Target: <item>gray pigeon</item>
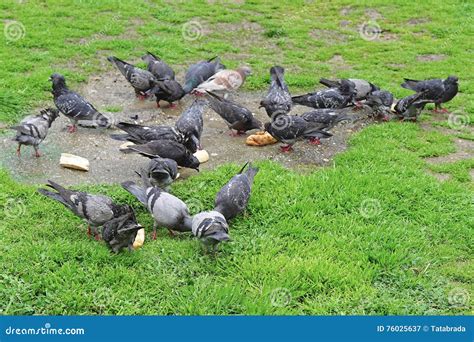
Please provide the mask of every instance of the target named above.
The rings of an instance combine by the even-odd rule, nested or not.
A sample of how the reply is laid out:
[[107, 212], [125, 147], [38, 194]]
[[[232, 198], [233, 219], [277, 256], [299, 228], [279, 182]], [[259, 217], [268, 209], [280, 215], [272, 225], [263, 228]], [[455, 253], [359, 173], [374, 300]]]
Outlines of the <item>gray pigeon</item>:
[[216, 73], [221, 70], [225, 69], [225, 67], [220, 61], [219, 57], [216, 56], [206, 61], [201, 61], [195, 64], [191, 65], [186, 73], [185, 78], [183, 89], [186, 95], [194, 89], [200, 84], [207, 80]]
[[406, 97], [399, 100], [396, 104], [394, 108], [396, 115], [400, 120], [405, 121], [417, 121], [419, 115], [424, 108], [426, 104], [432, 101], [425, 99], [426, 95], [426, 90], [425, 92], [417, 93]]
[[409, 79], [404, 79], [405, 81], [401, 86], [404, 88], [416, 91], [417, 93], [424, 92], [424, 100], [431, 100], [435, 105], [435, 112], [442, 111], [447, 113], [447, 110], [441, 108], [441, 104], [448, 102], [456, 96], [458, 92], [458, 78], [455, 76], [449, 76], [446, 80], [438, 79], [433, 79], [421, 81]]
[[147, 63], [147, 70], [154, 75], [156, 79], [163, 80], [175, 80], [175, 73], [172, 68], [161, 59], [150, 52], [146, 52], [148, 53], [142, 56], [142, 60]]
[[237, 131], [236, 135], [240, 135], [245, 134], [246, 131], [254, 129], [262, 129], [262, 123], [256, 119], [250, 110], [236, 103], [221, 97], [211, 92], [208, 92], [209, 107], [225, 120], [230, 130], [235, 130]]
[[370, 93], [379, 89], [377, 86], [365, 80], [361, 79], [352, 79], [332, 80], [321, 78], [320, 83], [330, 88], [337, 88], [342, 85], [343, 82], [350, 82], [353, 86], [355, 90], [355, 100], [358, 101], [364, 100]]
[[143, 228], [140, 224], [137, 223], [135, 215], [132, 208], [129, 206], [129, 212], [119, 217], [113, 219], [105, 223], [103, 227], [102, 237], [107, 246], [115, 253], [117, 253], [123, 249], [128, 248], [131, 252], [137, 233], [137, 231]]
[[168, 191], [169, 185], [177, 178], [178, 174], [178, 164], [173, 159], [157, 157], [150, 160], [145, 170], [147, 176], [150, 182], [153, 186], [158, 187], [164, 190]]
[[[302, 118], [315, 125], [312, 127], [325, 131], [327, 131], [333, 128], [334, 126], [343, 121], [352, 121], [352, 118], [345, 114], [333, 109], [316, 109], [305, 113], [301, 115]], [[310, 142], [314, 144], [320, 144], [320, 137], [310, 137]]]
[[171, 140], [154, 140], [142, 145], [137, 145], [129, 146], [128, 149], [129, 151], [136, 152], [144, 156], [151, 158], [161, 157], [162, 158], [168, 158], [176, 161], [179, 166], [184, 167], [191, 168], [199, 171], [199, 160], [183, 145], [175, 141]]
[[36, 157], [40, 157], [39, 149], [39, 145], [46, 137], [49, 129], [54, 121], [59, 115], [59, 110], [48, 108], [41, 111], [39, 115], [27, 117], [21, 121], [19, 125], [10, 128], [17, 131], [16, 135], [12, 140], [18, 142], [17, 155], [21, 157], [21, 146], [26, 145], [33, 146]]
[[268, 116], [272, 118], [273, 115], [281, 114], [285, 114], [289, 113], [292, 107], [292, 98], [289, 91], [284, 79], [284, 68], [279, 66], [273, 66], [270, 70], [271, 81], [268, 93], [265, 97], [260, 103], [260, 107], [264, 107]]
[[158, 226], [167, 228], [172, 236], [174, 231], [184, 232], [191, 231], [192, 220], [187, 206], [183, 201], [157, 187], [153, 187], [146, 176], [143, 176], [147, 173], [143, 170], [141, 172], [142, 176], [143, 186], [140, 186], [131, 181], [121, 183], [122, 187], [136, 197], [141, 203], [147, 207], [154, 220], [153, 233], [153, 239], [156, 239], [156, 231]]
[[346, 107], [352, 104], [354, 100], [355, 89], [353, 83], [346, 80], [342, 80], [340, 85], [334, 88], [325, 89], [298, 96], [292, 97], [292, 101], [297, 104], [318, 109], [328, 108], [333, 109], [338, 109]]
[[114, 56], [111, 56], [107, 58], [109, 62], [115, 65], [125, 78], [131, 84], [135, 91], [137, 97], [142, 100], [146, 98], [148, 92], [154, 85], [153, 81], [156, 81], [156, 79], [151, 72], [141, 69], [118, 58]]
[[196, 99], [181, 115], [178, 119], [176, 123], [176, 128], [183, 134], [197, 145], [199, 149], [201, 149], [200, 140], [202, 134], [203, 128], [203, 114], [206, 101], [200, 99]]
[[373, 109], [374, 117], [381, 117], [385, 121], [387, 121], [390, 115], [391, 106], [392, 106], [394, 99], [393, 95], [388, 91], [381, 90], [377, 90], [367, 95], [367, 101], [364, 103]]
[[161, 108], [159, 102], [162, 100], [169, 102], [169, 107], [172, 108], [177, 107], [173, 102], [180, 100], [185, 94], [184, 90], [179, 83], [175, 80], [157, 80], [153, 81], [154, 87], [148, 91], [149, 93], [153, 93], [155, 96], [157, 108]]
[[69, 209], [76, 215], [85, 220], [88, 224], [88, 235], [91, 235], [91, 227], [97, 241], [99, 239], [99, 234], [97, 228], [103, 225], [107, 222], [113, 219], [129, 213], [131, 208], [126, 205], [121, 205], [115, 204], [108, 196], [88, 194], [84, 192], [69, 190], [50, 180], [48, 180], [47, 186], [57, 191], [53, 192], [45, 189], [38, 189], [38, 192], [61, 203]]
[[[233, 176], [228, 183], [223, 186], [216, 196], [215, 203], [215, 209], [213, 210], [220, 212], [224, 216], [226, 220], [230, 220], [245, 210], [247, 206], [250, 197], [252, 184], [255, 176], [259, 170], [258, 168], [254, 167], [250, 164], [246, 163], [237, 175]], [[243, 171], [248, 164], [248, 168], [244, 173]]]
[[116, 127], [128, 133], [125, 134], [114, 134], [110, 135], [112, 139], [123, 141], [130, 141], [136, 144], [145, 144], [153, 140], [172, 140], [184, 145], [189, 150], [193, 153], [197, 151], [197, 146], [194, 141], [186, 137], [174, 127], [165, 125], [153, 126], [144, 126], [136, 124], [123, 122], [118, 122]]
[[282, 114], [275, 117], [274, 118], [271, 123], [265, 123], [265, 130], [277, 140], [288, 145], [281, 147], [282, 152], [288, 152], [292, 150], [292, 145], [297, 141], [303, 139], [310, 139], [311, 143], [319, 144], [319, 139], [324, 138], [328, 138], [332, 136], [329, 132], [319, 129], [319, 124], [309, 122], [302, 117], [286, 115]]
[[216, 211], [208, 211], [196, 214], [192, 219], [192, 231], [194, 235], [201, 240], [206, 249], [210, 249], [215, 252], [219, 243], [225, 241], [230, 241], [229, 232], [229, 228], [227, 222], [225, 218], [220, 212]]
[[78, 123], [83, 126], [90, 127], [109, 128], [111, 124], [109, 119], [99, 112], [96, 108], [77, 93], [68, 89], [65, 78], [61, 75], [56, 73], [51, 75], [50, 79], [52, 82], [52, 93], [54, 97], [54, 102], [59, 111], [69, 118], [72, 123], [68, 130], [71, 133], [76, 132]]

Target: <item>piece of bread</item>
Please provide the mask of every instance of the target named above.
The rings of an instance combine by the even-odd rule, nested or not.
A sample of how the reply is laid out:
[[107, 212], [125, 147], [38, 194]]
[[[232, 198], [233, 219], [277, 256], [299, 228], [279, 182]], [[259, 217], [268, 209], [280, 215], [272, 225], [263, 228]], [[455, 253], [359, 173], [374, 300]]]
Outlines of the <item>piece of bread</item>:
[[277, 140], [271, 136], [268, 132], [256, 132], [255, 134], [248, 136], [246, 140], [246, 144], [252, 146], [262, 146], [277, 143]]

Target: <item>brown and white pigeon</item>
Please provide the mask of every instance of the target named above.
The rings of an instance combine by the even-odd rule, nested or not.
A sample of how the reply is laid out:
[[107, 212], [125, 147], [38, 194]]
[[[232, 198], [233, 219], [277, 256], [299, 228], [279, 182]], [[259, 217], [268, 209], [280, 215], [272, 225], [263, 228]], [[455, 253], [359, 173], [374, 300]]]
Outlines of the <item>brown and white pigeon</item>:
[[[249, 201], [253, 182], [255, 176], [259, 170], [257, 167], [254, 167], [250, 164], [246, 163], [237, 175], [233, 176], [220, 190], [217, 194], [215, 200], [215, 209], [213, 210], [220, 212], [228, 220], [232, 219], [245, 210]], [[248, 168], [244, 173], [244, 170], [248, 164]]]
[[102, 114], [90, 103], [77, 93], [68, 89], [65, 78], [61, 75], [56, 73], [51, 75], [50, 80], [52, 83], [52, 93], [54, 98], [54, 102], [59, 111], [65, 115], [73, 124], [67, 129], [71, 133], [76, 132], [78, 123], [82, 126], [100, 128], [109, 128], [111, 124], [110, 120]]
[[241, 87], [245, 81], [246, 77], [251, 74], [251, 70], [248, 66], [244, 66], [235, 70], [231, 70], [225, 69], [218, 72], [212, 76], [206, 81], [197, 86], [194, 91], [198, 94], [204, 94], [205, 92], [234, 91]]
[[185, 76], [185, 80], [183, 88], [185, 95], [189, 93], [199, 85], [207, 80], [216, 73], [221, 70], [225, 69], [225, 66], [220, 62], [220, 58], [216, 56], [206, 61], [200, 61], [190, 66]]
[[156, 79], [163, 80], [175, 80], [175, 73], [172, 68], [161, 59], [150, 52], [146, 52], [148, 53], [142, 56], [142, 60], [147, 63], [147, 70], [154, 75]]
[[153, 233], [153, 239], [156, 239], [156, 231], [158, 226], [169, 229], [170, 235], [174, 235], [173, 231], [177, 231], [184, 232], [191, 231], [192, 220], [187, 205], [181, 200], [175, 196], [166, 192], [158, 187], [153, 187], [145, 175], [145, 170], [141, 171], [143, 186], [140, 186], [131, 181], [121, 183], [122, 187], [133, 195], [144, 205], [145, 205], [152, 216], [154, 220]]
[[268, 116], [272, 118], [273, 115], [282, 114], [286, 114], [291, 111], [292, 105], [292, 98], [287, 85], [284, 79], [284, 68], [279, 66], [273, 66], [270, 70], [271, 81], [269, 89], [267, 94], [264, 99], [260, 103], [260, 107], [264, 107]]
[[420, 81], [416, 80], [408, 79], [404, 79], [405, 81], [401, 86], [404, 88], [416, 91], [418, 93], [424, 92], [423, 99], [428, 100], [435, 104], [435, 112], [442, 111], [447, 113], [447, 109], [441, 108], [441, 104], [448, 102], [456, 96], [458, 92], [458, 77], [454, 76], [449, 76], [446, 80], [438, 79], [433, 79]]
[[50, 180], [48, 180], [47, 186], [55, 190], [55, 192], [44, 189], [38, 189], [38, 192], [61, 203], [73, 212], [74, 214], [83, 219], [88, 223], [88, 235], [91, 235], [91, 227], [97, 241], [99, 239], [99, 235], [98, 228], [113, 219], [121, 216], [130, 213], [131, 209], [128, 205], [119, 205], [114, 203], [109, 197], [102, 195], [95, 195], [73, 190], [69, 190]]
[[119, 217], [113, 219], [105, 223], [103, 227], [102, 237], [107, 246], [109, 247], [112, 252], [117, 253], [126, 247], [130, 251], [132, 251], [134, 242], [138, 231], [143, 228], [140, 224], [138, 224], [132, 208], [129, 206], [129, 212]]
[[54, 121], [59, 115], [59, 111], [56, 109], [48, 108], [41, 111], [39, 115], [27, 117], [20, 122], [21, 123], [10, 128], [17, 131], [16, 136], [12, 139], [17, 142], [18, 142], [17, 155], [21, 157], [21, 146], [26, 145], [33, 146], [36, 157], [40, 157], [39, 146], [46, 137], [49, 129]]
[[255, 129], [261, 129], [263, 126], [261, 122], [255, 118], [252, 112], [248, 109], [242, 106], [237, 103], [221, 97], [211, 92], [208, 92], [208, 99], [209, 107], [214, 110], [217, 114], [225, 120], [230, 130], [235, 130], [237, 131], [236, 135], [241, 135], [250, 130]]
[[157, 81], [156, 80], [155, 76], [149, 71], [141, 69], [114, 56], [111, 56], [106, 59], [117, 67], [117, 68], [131, 85], [134, 89], [137, 97], [142, 100], [148, 95], [147, 92], [152, 89], [154, 85], [153, 81]]

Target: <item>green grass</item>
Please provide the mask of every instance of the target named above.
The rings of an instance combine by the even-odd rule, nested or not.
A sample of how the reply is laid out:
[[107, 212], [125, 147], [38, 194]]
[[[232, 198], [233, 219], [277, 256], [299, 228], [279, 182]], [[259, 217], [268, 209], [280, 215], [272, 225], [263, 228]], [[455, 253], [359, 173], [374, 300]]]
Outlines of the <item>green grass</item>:
[[[303, 175], [287, 170], [272, 162], [257, 162], [260, 167], [247, 213], [231, 222], [231, 242], [224, 245], [216, 258], [202, 254], [199, 242], [187, 235], [172, 239], [162, 229], [156, 241], [147, 240], [141, 251], [111, 255], [104, 245], [86, 238], [85, 225], [62, 206], [36, 194], [36, 187], [15, 183], [5, 171], [0, 171], [0, 309], [3, 314], [417, 314], [472, 314], [473, 292], [473, 187], [467, 176], [473, 160], [430, 166], [422, 158], [449, 154], [456, 149], [450, 136], [424, 130], [414, 123], [393, 123], [370, 126], [352, 137], [349, 149], [336, 157], [334, 166]], [[473, 26], [465, 23], [472, 18], [472, 4], [463, 1], [451, 4], [434, 1], [390, 3], [378, 1], [355, 5], [346, 17], [339, 11], [350, 2], [295, 1], [286, 3], [248, 1], [243, 4], [227, 1], [159, 4], [149, 1], [138, 4], [119, 1], [29, 2], [22, 4], [4, 1], [0, 5], [1, 17], [22, 22], [27, 32], [24, 38], [14, 42], [1, 41], [0, 60], [9, 62], [0, 64], [0, 122], [13, 123], [34, 107], [51, 103], [49, 76], [53, 71], [63, 72], [75, 88], [92, 74], [112, 69], [104, 60], [109, 53], [135, 60], [146, 50], [151, 50], [182, 69], [192, 61], [219, 54], [230, 68], [246, 61], [255, 69], [245, 88], [266, 89], [269, 67], [276, 62], [288, 68], [287, 78], [292, 90], [312, 89], [320, 76], [365, 77], [401, 96], [409, 93], [398, 86], [404, 76], [418, 78], [459, 74], [462, 92], [447, 106], [467, 114], [473, 124], [474, 106], [471, 59]], [[210, 209], [217, 191], [240, 167], [236, 165], [224, 165], [214, 172], [206, 172], [173, 185], [172, 192], [197, 209]], [[396, 34], [399, 40], [371, 42], [360, 39], [358, 33], [338, 26], [341, 20], [349, 20], [353, 28], [367, 20], [365, 8], [377, 8], [385, 17], [376, 20], [383, 30]], [[139, 220], [150, 233], [152, 222], [147, 212], [119, 186], [81, 186], [83, 190], [110, 195], [119, 202], [132, 204], [137, 210]], [[202, 38], [192, 42], [182, 39], [181, 26], [190, 20], [198, 20], [205, 30]], [[345, 40], [314, 39], [308, 34], [314, 30], [334, 31], [345, 35]], [[417, 61], [417, 54], [445, 53], [445, 60], [430, 63]], [[351, 69], [337, 69], [327, 61], [339, 53]], [[426, 169], [453, 174], [451, 181], [438, 182]], [[236, 26], [242, 21], [256, 25], [257, 33], [250, 35]], [[407, 25], [408, 19], [429, 15], [430, 21], [416, 26]], [[465, 298], [460, 306], [453, 298]]]

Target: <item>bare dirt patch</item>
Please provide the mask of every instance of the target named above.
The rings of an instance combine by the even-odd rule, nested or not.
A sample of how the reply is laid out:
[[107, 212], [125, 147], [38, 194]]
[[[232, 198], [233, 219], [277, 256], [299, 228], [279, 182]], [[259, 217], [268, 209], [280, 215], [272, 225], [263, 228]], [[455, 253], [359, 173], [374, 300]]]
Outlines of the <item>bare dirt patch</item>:
[[428, 54], [426, 55], [421, 55], [417, 56], [417, 60], [423, 62], [432, 62], [439, 61], [443, 60], [447, 58], [447, 56], [442, 54]]
[[456, 147], [456, 152], [443, 156], [426, 158], [426, 162], [433, 164], [440, 164], [456, 162], [464, 159], [468, 159], [473, 157], [474, 153], [474, 141], [466, 140], [458, 138], [454, 140]]
[[451, 179], [451, 175], [447, 173], [439, 173], [429, 170], [427, 170], [428, 174], [429, 174], [436, 178], [438, 181], [443, 182]]
[[407, 21], [407, 24], [414, 26], [426, 23], [431, 22], [431, 19], [429, 18], [423, 17], [421, 18], [412, 18]]
[[336, 30], [315, 29], [309, 32], [310, 37], [319, 41], [323, 41], [330, 45], [332, 45], [347, 41], [348, 37], [347, 35]]
[[331, 64], [332, 68], [334, 71], [343, 70], [348, 70], [352, 69], [352, 65], [351, 67], [344, 59], [342, 55], [336, 54], [333, 57], [327, 61], [329, 62], [327, 63]]
[[[143, 166], [149, 161], [145, 158], [134, 154], [123, 154], [118, 150], [122, 142], [111, 139], [108, 134], [119, 132], [113, 129], [103, 130], [80, 128], [76, 134], [68, 134], [64, 129], [69, 121], [62, 115], [53, 125], [47, 138], [40, 148], [43, 154], [41, 158], [31, 158], [32, 150], [28, 147], [24, 147], [23, 156], [19, 159], [15, 154], [16, 145], [11, 139], [13, 132], [7, 132], [1, 137], [0, 146], [6, 152], [1, 154], [0, 162], [17, 180], [30, 183], [43, 183], [49, 178], [65, 184], [97, 183], [116, 183], [135, 178], [134, 171]], [[369, 124], [365, 119], [340, 125], [331, 131], [335, 135], [330, 139], [324, 140], [320, 146], [314, 146], [303, 141], [296, 144], [293, 152], [284, 154], [279, 151], [279, 144], [262, 147], [250, 147], [245, 145], [245, 137], [229, 137], [226, 123], [216, 114], [208, 108], [204, 116], [204, 130], [202, 138], [202, 145], [210, 155], [210, 160], [201, 166], [201, 170], [211, 170], [222, 164], [232, 162], [241, 164], [247, 161], [273, 160], [295, 169], [329, 165], [334, 155], [346, 149], [348, 139], [352, 133]], [[133, 121], [130, 117], [138, 116], [138, 123], [151, 125], [164, 124], [173, 125], [180, 114], [194, 99], [190, 96], [185, 97], [175, 109], [157, 109], [154, 100], [138, 101], [135, 97], [131, 88], [116, 70], [90, 79], [89, 83], [78, 91], [105, 114], [117, 120]], [[266, 114], [257, 107], [264, 92], [240, 92], [232, 95], [233, 99], [251, 109], [262, 122], [268, 121]], [[65, 169], [59, 166], [59, 156], [64, 152], [78, 155], [89, 159], [92, 169], [88, 172], [82, 172]], [[299, 114], [311, 109], [296, 105], [291, 114]], [[181, 175], [185, 178], [197, 172], [182, 168]], [[113, 107], [119, 109], [117, 113], [109, 113], [104, 109]], [[357, 116], [364, 117], [366, 113], [358, 112]]]

